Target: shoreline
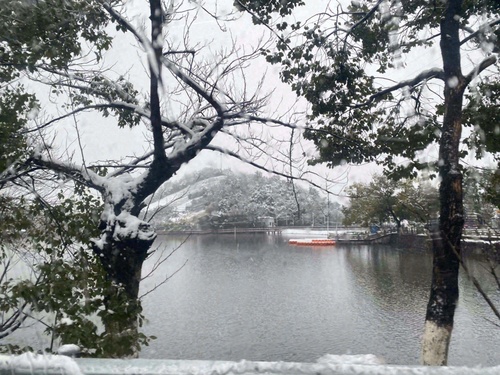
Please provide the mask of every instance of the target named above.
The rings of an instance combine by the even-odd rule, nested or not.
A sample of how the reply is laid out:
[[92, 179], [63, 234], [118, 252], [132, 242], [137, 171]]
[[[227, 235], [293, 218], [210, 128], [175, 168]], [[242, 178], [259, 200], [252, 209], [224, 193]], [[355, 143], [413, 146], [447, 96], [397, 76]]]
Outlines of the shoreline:
[[[391, 245], [400, 248], [426, 250], [430, 250], [430, 238], [427, 234], [405, 233], [389, 233], [383, 236], [373, 237], [366, 236], [367, 229], [358, 227], [339, 228], [332, 230], [328, 230], [325, 228], [318, 228], [290, 227], [286, 228], [278, 227], [272, 227], [268, 228], [239, 228], [212, 230], [168, 230], [160, 229], [156, 231], [159, 236], [225, 235], [232, 235], [257, 234], [281, 236], [287, 238], [299, 236], [306, 238], [314, 238], [314, 237], [326, 239], [329, 237], [336, 240], [338, 244], [347, 245], [362, 245], [369, 244], [373, 245], [382, 244]], [[488, 254], [494, 258], [500, 260], [500, 237], [497, 237], [489, 239], [485, 236], [469, 235], [466, 234], [462, 240], [462, 249], [465, 256], [470, 254], [477, 255]], [[360, 236], [354, 238], [344, 236], [354, 233], [360, 233]]]

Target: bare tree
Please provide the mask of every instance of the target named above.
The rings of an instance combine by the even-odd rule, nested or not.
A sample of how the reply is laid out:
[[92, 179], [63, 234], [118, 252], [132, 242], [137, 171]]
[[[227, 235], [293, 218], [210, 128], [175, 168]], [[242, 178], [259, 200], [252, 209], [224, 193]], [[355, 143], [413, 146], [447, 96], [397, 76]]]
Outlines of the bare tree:
[[[63, 66], [40, 62], [33, 71], [22, 70], [37, 90], [50, 89], [50, 94], [39, 100], [46, 116], [38, 115], [24, 131], [35, 139], [30, 144], [30, 156], [22, 165], [52, 173], [54, 180], [68, 180], [95, 190], [102, 197], [103, 207], [99, 222], [100, 235], [94, 239], [92, 247], [106, 273], [110, 285], [105, 294], [104, 303], [109, 314], [102, 315], [107, 336], [108, 356], [137, 355], [141, 308], [139, 292], [143, 263], [151, 253], [156, 234], [152, 225], [141, 219], [141, 212], [147, 205], [151, 196], [183, 166], [205, 149], [218, 151], [258, 165], [254, 155], [244, 155], [238, 147], [230, 149], [213, 144], [214, 138], [223, 133], [240, 143], [254, 144], [249, 126], [256, 123], [260, 129], [267, 125], [295, 127], [281, 121], [262, 117], [260, 113], [265, 107], [268, 97], [260, 96], [261, 80], [246, 81], [245, 70], [248, 64], [260, 55], [261, 42], [252, 48], [237, 47], [235, 42], [211, 55], [204, 44], [191, 40], [198, 19], [205, 17], [223, 29], [224, 23], [215, 15], [193, 2], [167, 3], [161, 0], [150, 0], [148, 8], [135, 8], [118, 2], [98, 1], [92, 3], [106, 14], [124, 35], [117, 34], [114, 41], [123, 56], [139, 55], [136, 60], [143, 63], [146, 72], [137, 79], [124, 62], [107, 63], [105, 55], [92, 58], [92, 46], [85, 47], [80, 54]], [[118, 138], [115, 146], [123, 152], [120, 158], [102, 161], [93, 159], [86, 153], [82, 133], [92, 125], [97, 132], [111, 117], [117, 126], [141, 130], [144, 136], [143, 151], [122, 149]], [[62, 129], [74, 135], [74, 145], [60, 149]], [[271, 171], [273, 166], [260, 166]], [[257, 148], [257, 155], [265, 150]], [[245, 128], [241, 134], [237, 128]]]

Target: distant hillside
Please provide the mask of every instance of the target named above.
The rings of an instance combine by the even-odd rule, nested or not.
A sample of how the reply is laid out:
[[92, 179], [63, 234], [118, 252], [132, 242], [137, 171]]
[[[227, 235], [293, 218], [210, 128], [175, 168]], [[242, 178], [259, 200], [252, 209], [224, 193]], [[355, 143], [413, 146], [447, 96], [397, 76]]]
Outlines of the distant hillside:
[[148, 208], [146, 218], [152, 218], [152, 223], [159, 224], [174, 223], [196, 221], [195, 216], [204, 214], [204, 208], [197, 213], [193, 209], [196, 205], [196, 198], [204, 195], [207, 190], [212, 186], [216, 186], [220, 182], [228, 178], [224, 175], [210, 176], [202, 180], [193, 180], [189, 185], [184, 182], [181, 185], [175, 184], [175, 186], [169, 187], [155, 196]]
[[340, 219], [340, 204], [333, 202], [328, 203], [326, 198], [313, 188], [305, 189], [298, 186], [293, 186], [291, 182], [275, 177], [266, 177], [258, 172], [251, 175], [213, 169], [207, 169], [201, 172], [187, 176], [177, 183], [166, 184], [159, 194], [153, 198], [147, 210], [146, 217], [158, 226], [164, 226], [174, 228], [211, 228], [257, 226], [263, 226], [265, 221], [274, 221], [275, 225], [326, 225], [328, 206], [330, 207], [330, 222]]

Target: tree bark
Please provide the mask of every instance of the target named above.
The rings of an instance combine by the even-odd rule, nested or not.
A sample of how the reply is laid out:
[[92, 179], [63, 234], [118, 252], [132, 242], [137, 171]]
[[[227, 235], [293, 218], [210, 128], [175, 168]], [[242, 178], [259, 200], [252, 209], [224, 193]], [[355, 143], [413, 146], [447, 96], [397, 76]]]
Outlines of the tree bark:
[[462, 109], [464, 90], [466, 86], [466, 80], [462, 74], [460, 62], [459, 19], [457, 15], [461, 14], [462, 0], [449, 0], [446, 6], [445, 13], [441, 23], [441, 39], [440, 44], [443, 60], [445, 84], [444, 92], [445, 102], [445, 108], [439, 150], [439, 173], [441, 180], [439, 192], [440, 200], [440, 208], [439, 229], [432, 232], [433, 263], [431, 291], [427, 310], [422, 349], [422, 360], [424, 365], [447, 365], [448, 352], [453, 326], [454, 314], [459, 294], [458, 281], [460, 250], [460, 245], [464, 221], [463, 215], [462, 174], [459, 162], [459, 149], [462, 125]]
[[[105, 300], [106, 310], [101, 316], [104, 323], [107, 341], [105, 352], [107, 357], [123, 357], [136, 356], [146, 337], [139, 332], [142, 308], [138, 297], [142, 266], [157, 235], [149, 224], [138, 219], [145, 200], [174, 175], [183, 165], [198, 155], [199, 151], [205, 149], [225, 123], [226, 109], [216, 99], [212, 93], [205, 92], [203, 87], [181, 69], [163, 57], [163, 30], [166, 20], [162, 0], [150, 0], [151, 42], [145, 41], [119, 13], [113, 11], [111, 7], [106, 8], [113, 18], [136, 36], [147, 53], [150, 77], [149, 105], [150, 109], [150, 127], [153, 137], [153, 159], [141, 176], [125, 178], [122, 189], [114, 190], [115, 184], [102, 184], [97, 187], [102, 194], [105, 207], [100, 226], [101, 233], [100, 240], [95, 242], [94, 251], [100, 258], [110, 284]], [[164, 131], [164, 126], [161, 113], [162, 68], [168, 66], [170, 71], [207, 102], [217, 113], [217, 117], [201, 131], [193, 135], [189, 140], [179, 139], [179, 150], [173, 151], [167, 158]], [[124, 178], [124, 175], [114, 175], [114, 179]]]
[[[142, 306], [139, 297], [139, 290], [142, 266], [148, 255], [149, 250], [156, 237], [154, 230], [149, 225], [126, 212], [101, 221], [101, 241], [93, 247], [105, 270], [109, 285], [104, 298], [105, 310], [101, 315], [105, 331], [105, 338], [102, 349], [102, 355], [113, 358], [132, 357], [137, 357], [142, 343], [147, 338], [139, 332], [141, 321]], [[119, 210], [115, 205], [114, 209]]]

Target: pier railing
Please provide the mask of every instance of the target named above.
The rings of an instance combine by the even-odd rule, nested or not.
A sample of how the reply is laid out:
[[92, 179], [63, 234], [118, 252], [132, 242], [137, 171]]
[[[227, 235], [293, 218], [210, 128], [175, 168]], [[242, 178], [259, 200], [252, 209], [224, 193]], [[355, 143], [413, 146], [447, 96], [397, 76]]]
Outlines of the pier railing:
[[233, 227], [235, 228], [207, 229], [195, 229], [175, 230], [171, 230], [163, 228], [160, 228], [157, 230], [158, 234], [173, 234], [190, 235], [223, 234], [233, 234], [256, 233], [268, 233], [279, 234], [283, 231], [281, 227], [251, 228], [243, 228]]
[[358, 232], [365, 231], [365, 228], [357, 227], [341, 227], [335, 228], [324, 226], [317, 226], [313, 227], [309, 226], [286, 226], [264, 227], [241, 227], [221, 228], [205, 229], [175, 228], [175, 229], [159, 226], [156, 231], [160, 234], [218, 234], [249, 233], [274, 233], [279, 234], [286, 230], [301, 230], [308, 231], [312, 233], [317, 232], [329, 232], [334, 233], [337, 231], [349, 231], [353, 232], [358, 231]]

